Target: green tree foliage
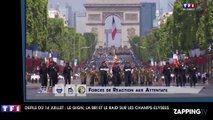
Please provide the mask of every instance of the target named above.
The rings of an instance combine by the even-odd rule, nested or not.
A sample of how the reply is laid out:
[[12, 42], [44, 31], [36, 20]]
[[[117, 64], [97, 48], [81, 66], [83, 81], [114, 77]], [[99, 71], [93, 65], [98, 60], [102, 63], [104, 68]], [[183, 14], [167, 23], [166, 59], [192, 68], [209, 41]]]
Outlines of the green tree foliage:
[[74, 29], [72, 28], [66, 27], [64, 26], [64, 22], [62, 19], [58, 18], [48, 18], [47, 11], [48, 7], [47, 9], [48, 0], [26, 0], [26, 45], [27, 47], [35, 43], [38, 43], [40, 50], [47, 51], [49, 51], [52, 47], [53, 51], [57, 51], [58, 53], [59, 58], [64, 60], [67, 61], [72, 61], [77, 58], [80, 62], [84, 61], [89, 57], [90, 57], [92, 53], [95, 49], [96, 42], [96, 38], [95, 34], [91, 33], [87, 33], [83, 35], [76, 33]]
[[[168, 60], [169, 57], [172, 57], [172, 52], [173, 52], [177, 49], [182, 53], [188, 53], [188, 51], [194, 48], [196, 43], [197, 44], [198, 44], [200, 48], [204, 50], [207, 49], [210, 42], [213, 41], [213, 5], [212, 0], [208, 0], [208, 3], [206, 3], [206, 0], [176, 0], [174, 4], [173, 15], [167, 18], [167, 20], [165, 24], [161, 24], [159, 28], [154, 28], [152, 32], [143, 37], [140, 37], [136, 36], [132, 38], [130, 43], [133, 48], [134, 51], [141, 60], [147, 61], [153, 58], [158, 61], [161, 60]], [[196, 4], [196, 9], [194, 10], [189, 11], [183, 10], [182, 5], [184, 2], [189, 3], [187, 2], [192, 2]], [[136, 46], [133, 44], [138, 44], [138, 46]], [[143, 46], [143, 48], [139, 47], [139, 46]]]
[[47, 49], [48, 51], [51, 47], [54, 50], [58, 51], [59, 56], [60, 58], [65, 60], [66, 61], [72, 61], [75, 59], [77, 59], [81, 61], [85, 61], [92, 53], [94, 51], [96, 42], [95, 41], [95, 35], [92, 33], [88, 33], [84, 35], [79, 34], [81, 33], [76, 33], [73, 28], [64, 27], [64, 23], [62, 19], [57, 18], [51, 19], [53, 18], [49, 18], [48, 21], [48, 40], [46, 41], [47, 43]]
[[204, 24], [205, 20], [205, 16], [202, 16], [200, 19], [200, 21], [198, 25], [198, 29], [196, 33], [196, 37], [200, 47], [202, 48], [206, 48], [207, 46], [207, 42], [205, 41], [207, 41], [206, 37], [206, 33], [202, 32], [204, 30], [205, 32], [205, 22]]
[[89, 48], [88, 49], [84, 49], [84, 50], [87, 54], [87, 56], [85, 57], [90, 58], [95, 49], [95, 46], [97, 42], [96, 38], [96, 34], [94, 33], [84, 33], [84, 37], [86, 40], [86, 44]]
[[40, 0], [42, 1], [34, 0], [26, 0], [26, 42], [27, 48], [30, 45], [34, 43], [38, 43], [41, 49], [46, 47], [46, 42], [45, 42], [47, 39], [47, 8], [48, 0]]
[[207, 9], [208, 7], [207, 12], [207, 22], [208, 20], [207, 27], [207, 37], [208, 41], [213, 41], [213, 0], [209, 0], [209, 3], [207, 5]]

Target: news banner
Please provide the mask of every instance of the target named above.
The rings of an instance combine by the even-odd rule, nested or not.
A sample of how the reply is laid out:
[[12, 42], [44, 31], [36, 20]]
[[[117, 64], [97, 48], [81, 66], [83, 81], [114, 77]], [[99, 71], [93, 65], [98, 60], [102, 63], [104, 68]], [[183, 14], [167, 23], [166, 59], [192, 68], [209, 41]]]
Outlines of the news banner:
[[195, 94], [199, 93], [202, 88], [203, 87], [198, 86], [197, 88], [184, 87], [180, 89], [181, 88], [175, 87], [169, 87], [157, 86], [141, 87], [137, 86], [133, 87], [115, 87], [111, 86], [109, 87], [93, 86], [89, 86], [82, 84], [72, 85], [68, 85], [64, 86], [64, 84], [57, 84], [53, 89], [53, 94], [54, 92], [55, 96], [87, 96], [87, 94], [125, 94], [163, 94], [169, 94], [180, 93], [178, 94], [185, 93]]
[[[135, 106], [131, 105], [85, 105], [58, 105], [60, 106], [52, 105], [25, 105], [24, 108], [24, 110], [33, 111], [51, 110], [169, 110], [169, 106], [157, 106], [153, 105], [147, 106], [138, 106], [140, 105]], [[1, 112], [21, 112], [21, 105], [2, 105], [1, 108]]]
[[[169, 111], [173, 113], [174, 115], [178, 114], [199, 115], [205, 115], [208, 113], [208, 109], [198, 109], [200, 108], [192, 109], [183, 109], [171, 108], [167, 105], [57, 105], [25, 105], [23, 109], [25, 110], [23, 111], [42, 111], [66, 111], [85, 110], [91, 110], [89, 111], [98, 110], [126, 110], [130, 111], [128, 110], [153, 111]], [[1, 112], [22, 112], [21, 105], [2, 105], [1, 108]]]

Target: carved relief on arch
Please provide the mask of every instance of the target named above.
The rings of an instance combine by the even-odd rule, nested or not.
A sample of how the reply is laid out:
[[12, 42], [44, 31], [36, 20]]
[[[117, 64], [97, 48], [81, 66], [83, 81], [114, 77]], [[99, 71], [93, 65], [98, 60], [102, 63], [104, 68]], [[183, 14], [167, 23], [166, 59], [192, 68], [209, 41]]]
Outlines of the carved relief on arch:
[[91, 31], [92, 33], [96, 33], [97, 35], [98, 31], [98, 28], [96, 27], [92, 27]]
[[125, 20], [128, 21], [138, 21], [138, 14], [136, 13], [126, 13], [125, 16]]
[[127, 31], [129, 37], [132, 36], [134, 36], [136, 33], [136, 29], [132, 27], [130, 28], [128, 28]]
[[123, 20], [123, 12], [103, 12], [103, 16], [102, 14], [103, 19], [102, 19], [104, 23], [106, 19], [106, 18], [113, 15], [118, 17], [122, 22]]
[[88, 21], [100, 21], [101, 19], [101, 15], [99, 14], [88, 14]]

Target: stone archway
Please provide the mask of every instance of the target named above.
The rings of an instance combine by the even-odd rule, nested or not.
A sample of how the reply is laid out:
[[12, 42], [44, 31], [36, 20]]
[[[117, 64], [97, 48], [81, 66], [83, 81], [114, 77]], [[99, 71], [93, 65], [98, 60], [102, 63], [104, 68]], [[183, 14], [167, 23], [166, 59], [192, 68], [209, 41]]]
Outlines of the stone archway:
[[104, 36], [105, 32], [104, 29], [105, 21], [108, 16], [117, 16], [121, 21], [121, 28], [122, 38], [121, 36], [122, 42], [122, 46], [125, 46], [130, 47], [129, 40], [129, 36], [132, 35], [138, 35], [139, 37], [140, 31], [140, 0], [86, 0], [86, 2], [84, 5], [86, 9], [87, 22], [86, 23], [86, 32], [94, 32], [97, 34], [97, 38], [98, 42], [96, 47], [103, 46], [104, 46]]

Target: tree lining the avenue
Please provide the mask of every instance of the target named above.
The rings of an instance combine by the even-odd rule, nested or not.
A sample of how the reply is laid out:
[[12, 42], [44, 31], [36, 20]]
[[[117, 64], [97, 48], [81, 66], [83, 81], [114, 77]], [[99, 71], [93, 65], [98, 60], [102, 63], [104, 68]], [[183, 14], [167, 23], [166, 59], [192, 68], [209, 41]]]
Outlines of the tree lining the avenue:
[[[161, 24], [159, 28], [154, 28], [151, 33], [150, 33], [143, 37], [135, 36], [131, 38], [130, 43], [134, 51], [138, 57], [139, 58], [144, 61], [148, 61], [152, 58], [156, 61], [168, 60], [169, 57], [172, 57], [172, 52], [174, 52], [177, 48], [181, 54], [188, 54], [189, 50], [194, 49], [196, 45], [198, 47], [202, 50], [206, 50], [207, 51], [209, 45], [212, 43], [213, 39], [213, 1], [211, 0], [176, 0], [174, 4], [173, 14], [169, 17], [167, 19], [166, 23], [162, 24]], [[197, 9], [193, 10], [183, 10], [182, 6], [184, 2], [190, 2], [195, 3]]]
[[52, 48], [53, 51], [57, 51], [58, 53], [58, 57], [66, 61], [72, 61], [75, 59], [77, 59], [81, 61], [85, 61], [91, 54], [95, 49], [96, 39], [96, 35], [93, 33], [86, 33], [82, 35], [76, 32], [73, 28], [67, 27], [64, 26], [64, 22], [62, 19], [58, 18], [48, 18], [48, 0], [36, 1], [38, 0], [26, 0], [26, 48], [28, 48], [34, 44], [38, 44], [39, 48], [39, 50], [44, 51], [48, 51]]

